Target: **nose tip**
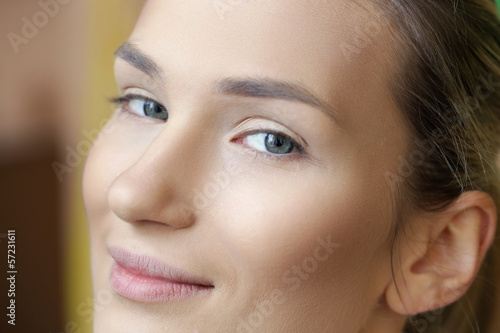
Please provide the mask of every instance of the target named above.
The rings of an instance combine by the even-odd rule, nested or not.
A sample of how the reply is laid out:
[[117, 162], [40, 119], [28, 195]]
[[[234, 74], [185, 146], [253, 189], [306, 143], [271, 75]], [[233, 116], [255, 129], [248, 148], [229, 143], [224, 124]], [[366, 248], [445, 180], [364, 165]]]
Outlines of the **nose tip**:
[[181, 200], [181, 198], [174, 196], [170, 187], [164, 184], [157, 182], [149, 182], [134, 176], [133, 170], [128, 170], [116, 178], [108, 190], [108, 204], [111, 211], [121, 220], [130, 223], [152, 222], [161, 223], [177, 229], [186, 228], [192, 225], [195, 220], [195, 215], [190, 206]]

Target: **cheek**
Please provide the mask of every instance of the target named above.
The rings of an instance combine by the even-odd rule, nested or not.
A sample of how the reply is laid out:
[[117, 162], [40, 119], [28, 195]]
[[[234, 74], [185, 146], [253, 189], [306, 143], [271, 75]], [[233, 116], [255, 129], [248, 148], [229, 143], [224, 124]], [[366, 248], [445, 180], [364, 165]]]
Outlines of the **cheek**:
[[219, 216], [220, 241], [228, 250], [236, 267], [244, 273], [240, 275], [246, 281], [240, 285], [247, 286], [249, 294], [266, 279], [267, 287], [288, 287], [284, 281], [286, 275], [295, 265], [311, 271], [310, 283], [320, 285], [326, 282], [335, 288], [344, 289], [354, 286], [376, 269], [381, 261], [388, 257], [388, 225], [390, 225], [389, 208], [375, 188], [367, 190], [363, 179], [346, 184], [345, 179], [354, 178], [341, 173], [331, 177], [324, 173], [306, 172], [297, 177], [286, 180], [277, 177], [273, 181], [270, 176], [260, 183], [258, 176], [235, 180], [234, 184], [214, 203], [213, 212], [223, 212], [223, 216]]

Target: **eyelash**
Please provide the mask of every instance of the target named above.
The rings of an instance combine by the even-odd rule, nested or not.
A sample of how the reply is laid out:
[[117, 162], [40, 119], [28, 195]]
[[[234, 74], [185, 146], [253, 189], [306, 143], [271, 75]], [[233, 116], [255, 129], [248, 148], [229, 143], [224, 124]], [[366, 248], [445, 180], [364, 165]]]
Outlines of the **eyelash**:
[[[260, 157], [267, 160], [271, 160], [279, 162], [284, 161], [294, 161], [303, 157], [307, 157], [307, 154], [304, 148], [295, 140], [288, 135], [282, 132], [264, 128], [260, 128], [246, 132], [231, 140], [233, 142], [244, 139], [246, 137], [251, 135], [264, 133], [275, 135], [290, 140], [294, 148], [291, 153], [283, 154], [278, 154], [268, 153], [254, 149], [244, 144], [242, 144], [248, 152], [252, 152], [255, 156], [254, 158]], [[162, 106], [162, 104], [153, 99], [141, 95], [133, 94], [128, 94], [128, 95], [113, 97], [109, 99], [109, 102], [120, 108], [119, 111], [128, 117], [132, 117], [141, 119], [150, 117], [141, 116], [129, 110], [126, 106], [131, 100], [138, 99], [155, 103]], [[297, 153], [293, 153], [294, 150]]]

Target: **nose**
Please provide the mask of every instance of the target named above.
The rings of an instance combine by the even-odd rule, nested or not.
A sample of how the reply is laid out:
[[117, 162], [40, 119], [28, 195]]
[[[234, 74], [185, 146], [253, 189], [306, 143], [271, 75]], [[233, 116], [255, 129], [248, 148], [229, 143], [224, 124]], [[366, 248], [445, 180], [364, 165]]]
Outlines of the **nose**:
[[148, 145], [131, 166], [125, 169], [112, 183], [108, 191], [108, 202], [110, 210], [123, 221], [135, 224], [146, 222], [162, 223], [176, 229], [187, 228], [194, 224], [196, 220], [196, 213], [191, 202], [193, 190], [198, 182], [203, 178], [202, 174], [210, 162], [203, 159], [210, 157], [203, 150], [210, 150], [208, 146], [200, 143], [208, 141], [200, 137], [202, 131], [197, 131], [186, 124], [174, 127], [167, 123], [161, 133]]

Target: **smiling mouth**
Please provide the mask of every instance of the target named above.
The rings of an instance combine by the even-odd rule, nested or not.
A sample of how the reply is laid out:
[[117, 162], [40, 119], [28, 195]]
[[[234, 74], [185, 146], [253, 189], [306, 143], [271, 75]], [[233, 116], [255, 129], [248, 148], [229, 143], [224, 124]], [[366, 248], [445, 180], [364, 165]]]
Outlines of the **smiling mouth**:
[[183, 272], [165, 264], [152, 257], [133, 254], [123, 249], [110, 246], [109, 251], [114, 260], [113, 264], [110, 271], [109, 279], [112, 289], [120, 295], [133, 301], [146, 303], [185, 299], [200, 295], [206, 294], [213, 290], [214, 286], [208, 280]]

